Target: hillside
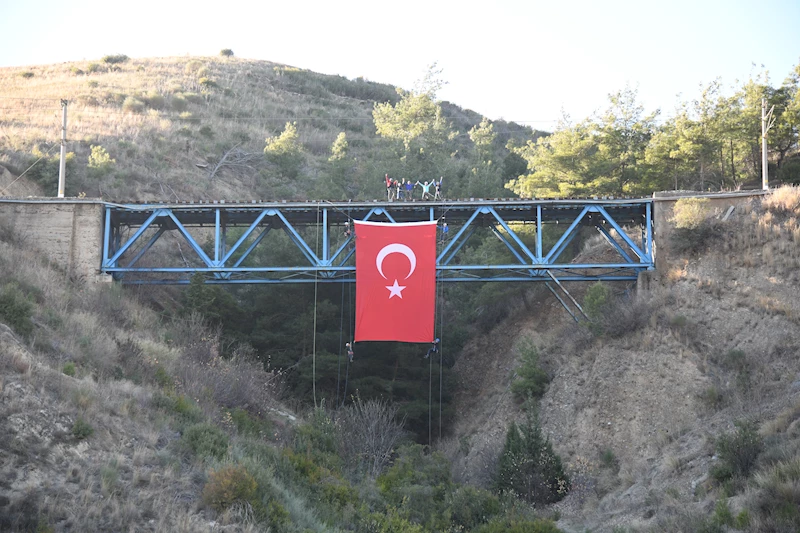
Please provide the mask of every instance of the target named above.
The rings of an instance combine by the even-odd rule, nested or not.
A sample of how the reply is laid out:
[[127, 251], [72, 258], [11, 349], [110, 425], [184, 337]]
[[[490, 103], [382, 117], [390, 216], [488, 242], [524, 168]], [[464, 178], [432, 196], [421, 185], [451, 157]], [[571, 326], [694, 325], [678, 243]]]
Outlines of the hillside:
[[[554, 300], [543, 293], [527, 310], [521, 306], [502, 326], [465, 349], [454, 368], [459, 376], [457, 439], [448, 447], [458, 479], [485, 485], [492, 477], [509, 422], [522, 416], [510, 392], [521, 339], [533, 339], [552, 381], [540, 404], [541, 424], [573, 473], [573, 491], [558, 507], [561, 518], [557, 524], [567, 531], [795, 531], [800, 523], [797, 467], [800, 449], [800, 279], [797, 272], [800, 265], [800, 192], [790, 187], [736, 211], [724, 224], [713, 217], [691, 233], [703, 235], [692, 252], [679, 252], [681, 233], [672, 244], [667, 268], [651, 288], [610, 304], [599, 336], [576, 325]], [[719, 445], [745, 421], [754, 422], [762, 446], [750, 470], [729, 475], [720, 468], [727, 460]], [[728, 511], [742, 523], [722, 520]], [[574, 287], [575, 294], [582, 295], [587, 287]]]
[[[68, 143], [67, 196], [87, 195], [116, 201], [149, 200], [254, 199], [322, 199], [373, 198], [382, 196], [381, 179], [385, 173], [409, 179], [433, 179], [442, 175], [468, 195], [469, 170], [476, 160], [469, 130], [481, 123], [481, 115], [447, 102], [439, 102], [449, 141], [440, 158], [431, 148], [411, 159], [394, 143], [377, 136], [372, 114], [375, 103], [395, 104], [402, 98], [393, 86], [361, 79], [351, 80], [269, 62], [226, 57], [130, 59], [125, 56], [107, 56], [101, 60], [19, 68], [0, 68], [0, 100], [3, 104], [0, 164], [10, 172], [0, 177], [0, 194], [14, 196], [37, 194], [53, 195], [56, 191], [61, 122], [61, 100], [68, 100]], [[513, 138], [521, 144], [536, 134], [531, 129], [499, 120], [493, 123], [492, 159], [501, 164], [509, 153], [505, 146]], [[293, 153], [265, 154], [265, 138], [281, 139], [288, 123], [294, 125], [297, 137], [290, 143]], [[331, 162], [334, 143], [342, 133], [346, 142]], [[33, 164], [22, 180], [15, 179]], [[437, 175], [428, 176], [433, 164]]]

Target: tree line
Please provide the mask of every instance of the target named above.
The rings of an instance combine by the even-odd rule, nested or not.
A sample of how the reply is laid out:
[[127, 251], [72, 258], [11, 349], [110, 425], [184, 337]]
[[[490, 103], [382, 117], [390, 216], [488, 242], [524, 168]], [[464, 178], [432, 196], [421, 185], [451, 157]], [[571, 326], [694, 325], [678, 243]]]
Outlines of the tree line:
[[800, 183], [800, 157], [798, 153], [798, 132], [800, 128], [800, 64], [778, 85], [772, 84], [766, 73], [737, 85], [731, 94], [726, 94], [719, 78], [703, 87], [698, 98], [680, 104], [671, 117], [659, 121], [660, 110], [647, 114], [637, 99], [637, 91], [628, 87], [608, 96], [608, 107], [603, 112], [574, 123], [565, 115], [552, 134], [512, 149], [527, 162], [527, 173], [511, 180], [506, 186], [519, 195], [530, 197], [560, 197], [598, 195], [640, 195], [668, 189], [713, 190], [737, 189], [756, 185], [761, 175], [761, 129], [762, 97], [773, 110], [774, 124], [768, 133], [769, 167], [770, 179], [786, 183]]

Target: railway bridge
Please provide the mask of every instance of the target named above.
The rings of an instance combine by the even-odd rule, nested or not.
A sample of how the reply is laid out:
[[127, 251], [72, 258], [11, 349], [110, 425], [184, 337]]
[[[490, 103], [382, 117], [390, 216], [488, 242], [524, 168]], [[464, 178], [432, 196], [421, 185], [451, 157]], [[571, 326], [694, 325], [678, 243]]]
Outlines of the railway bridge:
[[[263, 201], [235, 202], [115, 203], [92, 199], [0, 198], [0, 221], [29, 246], [40, 249], [72, 275], [85, 279], [136, 284], [186, 284], [194, 274], [201, 273], [209, 284], [256, 283], [350, 283], [355, 281], [354, 242], [349, 227], [353, 219], [395, 223], [437, 220], [440, 230], [436, 267], [439, 282], [488, 282], [537, 281], [556, 284], [567, 281], [606, 280], [636, 280], [640, 273], [657, 268], [656, 242], [668, 235], [672, 207], [678, 196], [673, 193], [660, 193], [651, 198], [511, 199], [479, 199], [397, 202], [375, 201], [330, 202], [326, 201]], [[569, 248], [579, 234], [598, 233], [610, 252], [582, 262]], [[475, 254], [461, 253], [479, 234], [492, 234], [502, 245], [494, 256], [475, 260]], [[707, 194], [712, 205], [722, 210], [763, 192]]]

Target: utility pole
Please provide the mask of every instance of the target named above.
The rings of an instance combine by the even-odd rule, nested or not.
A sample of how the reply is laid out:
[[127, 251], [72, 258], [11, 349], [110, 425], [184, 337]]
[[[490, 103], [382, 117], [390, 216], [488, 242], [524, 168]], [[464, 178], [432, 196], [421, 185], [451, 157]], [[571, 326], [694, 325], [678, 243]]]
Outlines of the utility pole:
[[762, 98], [762, 188], [765, 192], [769, 189], [768, 178], [768, 145], [767, 138], [768, 132], [776, 122], [773, 116], [774, 104], [770, 109], [768, 113], [766, 109], [767, 103], [765, 98]]
[[61, 100], [62, 112], [62, 129], [59, 172], [58, 193], [58, 198], [64, 198], [65, 182], [66, 150], [66, 145], [67, 111], [68, 101], [64, 99]]

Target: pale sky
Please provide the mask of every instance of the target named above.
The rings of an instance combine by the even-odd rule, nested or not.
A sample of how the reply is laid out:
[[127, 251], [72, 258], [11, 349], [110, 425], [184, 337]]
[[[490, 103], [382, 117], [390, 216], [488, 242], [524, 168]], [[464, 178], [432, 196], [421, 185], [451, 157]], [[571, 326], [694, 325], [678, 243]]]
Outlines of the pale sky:
[[563, 110], [577, 121], [605, 108], [608, 94], [629, 86], [637, 89], [646, 111], [660, 110], [669, 116], [679, 101], [699, 97], [700, 87], [720, 77], [725, 88], [768, 69], [773, 84], [778, 86], [800, 60], [800, 0], [570, 0], [401, 1], [384, 3], [379, 0], [203, 1], [0, 0], [0, 67], [98, 59], [105, 55], [121, 53], [134, 58], [176, 56], [217, 56], [222, 48], [232, 48], [236, 57], [278, 62], [323, 73], [365, 78], [410, 89], [436, 61], [447, 84], [438, 97], [494, 119], [502, 118], [542, 129], [552, 129]]

